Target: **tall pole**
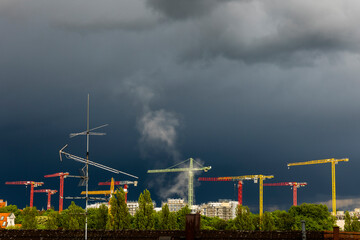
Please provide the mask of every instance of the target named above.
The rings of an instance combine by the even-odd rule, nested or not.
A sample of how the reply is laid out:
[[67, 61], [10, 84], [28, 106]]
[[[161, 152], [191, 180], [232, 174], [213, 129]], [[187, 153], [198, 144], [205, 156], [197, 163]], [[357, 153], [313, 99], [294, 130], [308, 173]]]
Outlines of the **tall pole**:
[[336, 216], [336, 211], [337, 213], [336, 206], [336, 193], [335, 176], [335, 166], [336, 162], [334, 161], [331, 162], [332, 170], [332, 210], [333, 210], [332, 212], [333, 216]]
[[194, 159], [190, 158], [189, 174], [189, 178], [188, 195], [188, 204], [190, 208], [193, 204], [193, 170], [192, 172], [193, 166], [193, 160]]
[[89, 152], [89, 95], [88, 93], [87, 111], [87, 129], [86, 133], [87, 143], [86, 162], [86, 180], [85, 178], [86, 184], [86, 200], [85, 217], [85, 240], [87, 240], [87, 216], [88, 198], [88, 170]]

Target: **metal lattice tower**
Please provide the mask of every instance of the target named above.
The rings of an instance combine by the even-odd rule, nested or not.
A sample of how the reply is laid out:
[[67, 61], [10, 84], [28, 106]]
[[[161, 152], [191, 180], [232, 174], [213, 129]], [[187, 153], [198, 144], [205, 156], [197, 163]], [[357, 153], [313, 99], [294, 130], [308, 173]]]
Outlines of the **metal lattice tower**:
[[[196, 162], [193, 158], [189, 158], [189, 159], [182, 162], [171, 167], [166, 169], [162, 169], [148, 170], [147, 173], [159, 173], [178, 172], [188, 172], [188, 204], [190, 208], [193, 204], [193, 200], [194, 194], [193, 183], [194, 171], [202, 171], [206, 172], [210, 170], [211, 166], [204, 167], [200, 164]], [[184, 163], [186, 162], [189, 161], [189, 167], [187, 168], [173, 168]], [[194, 162], [201, 166], [200, 168], [194, 168]]]

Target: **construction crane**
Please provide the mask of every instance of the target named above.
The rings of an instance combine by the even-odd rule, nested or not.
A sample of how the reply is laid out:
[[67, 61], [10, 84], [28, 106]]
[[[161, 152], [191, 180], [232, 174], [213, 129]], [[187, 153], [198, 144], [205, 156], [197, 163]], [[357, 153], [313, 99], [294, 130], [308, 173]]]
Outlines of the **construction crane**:
[[243, 193], [242, 195], [243, 184], [243, 180], [253, 180], [250, 178], [245, 178], [241, 180], [234, 179], [230, 179], [226, 178], [227, 179], [216, 177], [200, 177], [199, 176], [198, 181], [237, 181], [238, 185], [238, 204], [241, 205], [242, 205], [242, 199]]
[[79, 178], [81, 178], [81, 176], [77, 176], [69, 175], [69, 173], [67, 172], [58, 172], [60, 173], [56, 173], [43, 176], [46, 178], [55, 177], [60, 177], [59, 195], [59, 213], [61, 213], [63, 209], [64, 190], [64, 179], [68, 177]]
[[[114, 178], [111, 178], [111, 182], [101, 182], [97, 185], [110, 185], [110, 190], [106, 190], [88, 191], [89, 196], [90, 195], [112, 195], [115, 191], [115, 185], [124, 185], [125, 198], [125, 202], [127, 202], [127, 191], [128, 185], [133, 184], [131, 185], [137, 186], [138, 182], [136, 181], [114, 181]], [[82, 191], [81, 194], [84, 195], [86, 194], [86, 191]]]
[[11, 182], [7, 182], [4, 184], [9, 185], [25, 185], [25, 186], [29, 185], [31, 186], [30, 197], [30, 207], [33, 207], [33, 202], [34, 188], [40, 186], [44, 185], [44, 183], [43, 182], [27, 181], [15, 181]]
[[114, 185], [122, 185], [124, 186], [125, 198], [125, 202], [127, 202], [128, 186], [129, 185], [134, 185], [136, 187], [138, 183], [138, 181], [115, 181], [114, 180], [112, 177], [111, 182], [101, 182], [97, 185], [110, 185], [110, 187], [113, 181], [114, 181]]
[[255, 183], [257, 183], [259, 179], [259, 213], [260, 218], [262, 217], [263, 213], [263, 181], [266, 179], [271, 179], [275, 177], [272, 175], [245, 175], [243, 176], [224, 177], [218, 177], [219, 180], [224, 181], [233, 181], [250, 180], [254, 180]]
[[34, 192], [41, 193], [47, 193], [48, 197], [47, 206], [47, 210], [50, 210], [51, 208], [51, 195], [55, 194], [56, 192], [57, 194], [57, 190], [45, 189], [37, 189], [39, 190], [34, 190]]
[[348, 162], [349, 160], [348, 158], [344, 158], [340, 159], [331, 158], [329, 159], [325, 159], [308, 161], [304, 162], [291, 163], [287, 164], [288, 168], [291, 166], [308, 165], [314, 164], [331, 163], [332, 175], [332, 213], [335, 217], [336, 215], [336, 193], [335, 174], [335, 164], [338, 164], [338, 162]]
[[[148, 170], [147, 173], [159, 173], [178, 172], [188, 172], [188, 204], [190, 208], [193, 204], [193, 195], [194, 191], [193, 186], [193, 181], [194, 171], [202, 171], [206, 172], [210, 170], [212, 166], [209, 166], [205, 167], [198, 163], [192, 158], [190, 158], [180, 163], [166, 169], [162, 169]], [[184, 163], [189, 161], [189, 167], [187, 168], [173, 168]], [[196, 166], [194, 169], [194, 162], [201, 166], [201, 167], [196, 168]]]
[[281, 182], [279, 183], [264, 183], [263, 186], [291, 186], [293, 190], [293, 206], [297, 206], [297, 190], [299, 187], [303, 187], [307, 185], [307, 183], [305, 182]]

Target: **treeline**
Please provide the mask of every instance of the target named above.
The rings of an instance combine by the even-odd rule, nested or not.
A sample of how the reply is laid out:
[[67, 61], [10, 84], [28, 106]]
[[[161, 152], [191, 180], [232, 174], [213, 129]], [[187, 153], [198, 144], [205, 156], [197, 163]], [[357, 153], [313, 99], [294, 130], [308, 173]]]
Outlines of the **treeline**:
[[[131, 216], [125, 202], [125, 192], [121, 188], [110, 198], [110, 210], [106, 205], [102, 205], [98, 208], [94, 208], [88, 209], [88, 229], [99, 229], [118, 230], [127, 229], [150, 230], [184, 230], [186, 214], [188, 214], [192, 211], [186, 206], [177, 212], [170, 212], [166, 203], [159, 212], [155, 212], [152, 200], [148, 189], [141, 193], [138, 200], [139, 208], [134, 216]], [[209, 217], [201, 216], [201, 229], [208, 230], [262, 230], [266, 231], [283, 230], [301, 230], [301, 221], [306, 220], [306, 230], [331, 230], [335, 223], [335, 218], [331, 216], [327, 206], [319, 204], [303, 204], [299, 206], [293, 206], [287, 211], [283, 211], [265, 212], [260, 220], [259, 214], [252, 214], [247, 206], [238, 206], [235, 219], [229, 220], [224, 220], [217, 217]], [[39, 211], [34, 207], [32, 208], [28, 207], [21, 211], [14, 205], [0, 208], [0, 212], [13, 212], [16, 217], [16, 224], [22, 224], [21, 229], [84, 229], [85, 225], [85, 210], [79, 206], [72, 202], [68, 208], [60, 213], [53, 210]], [[355, 220], [350, 219], [349, 226], [356, 225]]]

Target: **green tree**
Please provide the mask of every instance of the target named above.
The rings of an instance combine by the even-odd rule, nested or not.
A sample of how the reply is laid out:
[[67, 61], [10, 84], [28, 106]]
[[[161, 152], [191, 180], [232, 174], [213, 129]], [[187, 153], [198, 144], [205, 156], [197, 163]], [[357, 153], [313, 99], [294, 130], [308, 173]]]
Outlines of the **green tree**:
[[348, 211], [346, 211], [345, 214], [345, 218], [344, 231], [349, 232], [359, 232], [360, 230], [360, 223], [357, 217], [355, 216], [351, 217]]
[[96, 229], [96, 221], [97, 215], [96, 217], [97, 212], [97, 208], [89, 208], [87, 212], [87, 216], [88, 218], [87, 223], [88, 229]]
[[156, 230], [160, 230], [162, 229], [160, 223], [161, 219], [160, 221], [161, 216], [160, 218], [161, 211], [157, 212], [155, 211], [153, 212], [154, 224], [154, 228], [152, 228]]
[[245, 230], [255, 230], [256, 226], [255, 227], [254, 220], [252, 214], [247, 206], [244, 206], [238, 205], [237, 209], [237, 213], [235, 218], [233, 221], [233, 226], [231, 227], [232, 229]]
[[61, 213], [62, 217], [61, 222], [61, 226], [65, 229], [75, 230], [76, 229], [83, 229], [85, 226], [85, 210], [78, 206], [72, 201], [70, 205], [67, 210], [65, 210]]
[[37, 224], [36, 217], [38, 216], [38, 212], [36, 208], [37, 207], [26, 207], [23, 211], [23, 218], [24, 216], [22, 223], [22, 228], [25, 229], [35, 229], [37, 228]]
[[178, 228], [180, 230], [185, 230], [186, 224], [186, 215], [191, 213], [191, 209], [186, 205], [178, 211], [176, 212], [176, 216]]
[[228, 224], [232, 224], [231, 223], [230, 221], [226, 221], [217, 217], [211, 217], [201, 216], [201, 220], [200, 225], [201, 223], [201, 229], [206, 230], [224, 230], [228, 228]]
[[155, 220], [154, 219], [154, 209], [153, 204], [150, 193], [148, 190], [144, 190], [144, 192], [140, 194], [138, 201], [139, 205], [139, 208], [136, 213], [135, 216], [134, 222], [135, 228], [141, 230], [154, 229]]
[[67, 229], [68, 227], [69, 216], [68, 215], [68, 209], [64, 209], [61, 213], [58, 214], [57, 219], [57, 223], [59, 228], [62, 229]]
[[261, 224], [261, 230], [266, 231], [272, 231], [276, 229], [275, 226], [275, 222], [273, 217], [271, 213], [269, 212], [265, 212], [262, 217]]
[[[38, 229], [46, 229], [46, 224], [48, 220], [48, 216], [36, 216], [37, 228]], [[41, 215], [41, 212], [40, 213]]]
[[352, 232], [352, 225], [351, 227], [352, 220], [350, 215], [348, 211], [346, 211], [345, 213], [345, 217], [344, 221], [345, 219], [344, 227], [344, 231], [348, 232]]
[[108, 220], [109, 215], [108, 212], [109, 212], [108, 207], [104, 204], [103, 204], [97, 209], [96, 216], [96, 225], [95, 229], [106, 229], [106, 225]]
[[161, 211], [160, 210], [159, 218], [160, 216], [159, 223], [159, 229], [164, 230], [173, 230], [177, 229], [177, 222], [175, 214], [169, 211], [169, 208], [167, 204], [164, 204]]
[[275, 229], [284, 231], [285, 230], [292, 230], [294, 229], [295, 219], [293, 216], [290, 216], [289, 212], [277, 210], [271, 213], [274, 219]]
[[58, 225], [59, 213], [55, 211], [51, 210], [53, 211], [46, 213], [46, 215], [48, 218], [47, 222], [45, 224], [45, 228], [51, 230], [53, 230], [58, 229]]
[[329, 211], [327, 206], [322, 204], [310, 204], [304, 203], [299, 206], [292, 206], [289, 210], [289, 215], [295, 218], [294, 230], [301, 230], [301, 220], [305, 220], [306, 224], [306, 229], [309, 230], [319, 231], [326, 230], [331, 230], [335, 223], [335, 219], [331, 215]]
[[129, 229], [131, 225], [131, 217], [125, 201], [125, 194], [124, 190], [120, 187], [113, 195], [110, 200], [110, 214], [108, 218], [108, 222], [107, 227], [112, 230], [116, 230]]
[[351, 225], [353, 233], [354, 232], [360, 232], [360, 223], [357, 217], [355, 216], [353, 216]]

